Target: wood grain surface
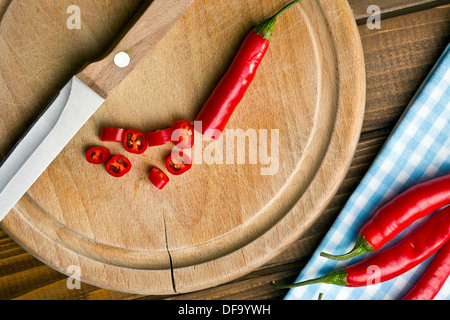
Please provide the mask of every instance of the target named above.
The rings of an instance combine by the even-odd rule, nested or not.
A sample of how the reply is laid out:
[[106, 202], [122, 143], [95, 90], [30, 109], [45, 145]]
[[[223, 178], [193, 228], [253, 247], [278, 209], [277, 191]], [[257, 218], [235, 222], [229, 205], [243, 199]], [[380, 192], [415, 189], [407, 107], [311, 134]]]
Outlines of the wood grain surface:
[[[369, 30], [362, 22], [363, 12], [355, 13], [355, 17], [360, 25], [360, 31], [365, 51], [368, 87], [367, 98], [367, 109], [362, 136], [352, 165], [340, 189], [318, 220], [294, 243], [281, 254], [257, 270], [241, 278], [224, 285], [194, 293], [174, 296], [142, 296], [101, 289], [84, 283], [80, 290], [68, 290], [66, 284], [67, 277], [60, 273], [44, 265], [24, 251], [5, 234], [1, 235], [0, 278], [0, 297], [4, 299], [159, 299], [280, 299], [284, 293], [273, 289], [267, 283], [271, 280], [284, 279], [289, 282], [293, 280], [323, 237], [346, 201], [368, 168], [404, 109], [449, 41], [449, 6], [424, 11], [420, 9], [414, 13], [399, 13], [397, 17], [382, 21], [382, 30]], [[417, 1], [407, 1], [412, 9]]]

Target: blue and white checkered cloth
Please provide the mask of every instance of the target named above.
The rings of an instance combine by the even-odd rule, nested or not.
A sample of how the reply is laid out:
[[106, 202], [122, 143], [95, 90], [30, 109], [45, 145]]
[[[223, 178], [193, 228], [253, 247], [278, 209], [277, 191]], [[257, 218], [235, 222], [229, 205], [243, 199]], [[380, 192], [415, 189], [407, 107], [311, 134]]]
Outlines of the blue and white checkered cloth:
[[[333, 270], [341, 269], [360, 260], [365, 258], [368, 254], [343, 262], [333, 261], [320, 256], [320, 252], [324, 251], [333, 254], [343, 254], [352, 249], [360, 229], [374, 211], [397, 195], [416, 184], [440, 176], [450, 173], [450, 44], [417, 94], [370, 169], [345, 206], [332, 227], [314, 254], [312, 258], [297, 278], [297, 282], [322, 276]], [[432, 257], [419, 266], [396, 278], [380, 284], [357, 288], [351, 288], [325, 284], [317, 284], [291, 289], [284, 300], [317, 300], [321, 292], [324, 300], [399, 300], [410, 290], [426, 269], [433, 258]], [[450, 300], [450, 277], [435, 299], [436, 300]], [[392, 243], [399, 240], [415, 226], [413, 225], [394, 239]]]

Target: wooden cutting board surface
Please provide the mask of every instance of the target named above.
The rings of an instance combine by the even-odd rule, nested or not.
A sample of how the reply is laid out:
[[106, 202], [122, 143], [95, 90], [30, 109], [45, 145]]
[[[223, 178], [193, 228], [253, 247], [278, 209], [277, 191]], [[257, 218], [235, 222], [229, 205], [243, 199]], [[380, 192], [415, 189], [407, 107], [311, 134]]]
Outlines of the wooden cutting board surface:
[[[359, 35], [349, 6], [345, 0], [307, 0], [292, 9], [278, 21], [270, 49], [248, 93], [229, 122], [228, 129], [248, 130], [269, 144], [266, 158], [259, 142], [254, 149], [247, 144], [244, 165], [237, 162], [238, 147], [227, 143], [227, 132], [223, 137], [223, 152], [216, 145], [220, 142], [203, 141], [198, 134], [192, 156], [204, 160], [185, 175], [171, 178], [170, 183], [162, 192], [153, 187], [147, 178], [151, 166], [164, 167], [163, 161], [173, 146], [152, 148], [141, 156], [126, 154], [119, 144], [99, 142], [101, 127], [110, 126], [150, 131], [168, 127], [176, 120], [193, 120], [231, 62], [248, 31], [290, 1], [278, 0], [206, 0], [195, 2], [176, 25], [119, 87], [70, 143], [3, 221], [2, 228], [25, 249], [42, 261], [65, 274], [71, 275], [70, 266], [80, 266], [82, 281], [112, 290], [144, 294], [170, 294], [194, 291], [214, 286], [240, 277], [265, 263], [298, 238], [322, 212], [346, 175], [360, 134], [365, 107], [365, 68]], [[0, 160], [4, 157], [68, 79], [94, 54], [101, 53], [123, 25], [141, 5], [142, 1], [65, 0], [55, 1], [13, 0], [3, 17], [0, 27], [0, 109]], [[111, 178], [102, 167], [89, 165], [83, 157], [87, 148], [95, 145], [108, 146], [112, 152], [126, 155], [133, 163], [133, 172], [121, 179]], [[76, 4], [82, 12], [82, 30], [68, 30], [66, 8]], [[258, 153], [257, 164], [250, 163], [249, 151]], [[263, 175], [261, 170], [270, 167], [276, 171], [275, 175]], [[226, 164], [226, 156], [235, 151], [235, 157], [231, 164]], [[279, 136], [278, 154], [271, 144]], [[215, 155], [218, 163], [207, 163]]]

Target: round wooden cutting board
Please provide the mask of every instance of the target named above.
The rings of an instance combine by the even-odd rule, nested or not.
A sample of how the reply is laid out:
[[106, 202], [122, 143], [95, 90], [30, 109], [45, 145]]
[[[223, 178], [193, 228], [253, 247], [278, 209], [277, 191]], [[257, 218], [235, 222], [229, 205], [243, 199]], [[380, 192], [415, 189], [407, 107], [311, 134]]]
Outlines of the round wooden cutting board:
[[[278, 22], [270, 49], [247, 94], [226, 128], [247, 133], [246, 145], [234, 138], [232, 131], [227, 131], [219, 141], [209, 141], [197, 135], [192, 157], [197, 159], [192, 170], [180, 177], [170, 176], [171, 182], [160, 192], [147, 179], [151, 166], [164, 167], [164, 160], [173, 146], [152, 148], [141, 156], [127, 154], [118, 143], [101, 143], [98, 137], [103, 126], [139, 129], [146, 132], [169, 127], [176, 120], [193, 120], [228, 67], [249, 30], [290, 1], [284, 0], [196, 0], [175, 26], [116, 90], [69, 144], [3, 221], [2, 228], [30, 253], [50, 266], [68, 275], [79, 269], [83, 281], [103, 288], [140, 294], [168, 294], [189, 292], [219, 285], [244, 275], [266, 263], [299, 237], [323, 211], [347, 173], [360, 135], [365, 107], [365, 67], [359, 34], [349, 5], [343, 0], [305, 0], [285, 14]], [[54, 95], [88, 58], [101, 52], [144, 1], [62, 0], [13, 0], [2, 18], [0, 44], [0, 109], [0, 160], [6, 155]], [[133, 169], [126, 177], [119, 179], [108, 176], [104, 167], [87, 164], [84, 157], [87, 147], [101, 145], [128, 157], [133, 162]], [[67, 29], [69, 5], [77, 5], [81, 11], [81, 29]], [[237, 160], [244, 153], [244, 161]]]

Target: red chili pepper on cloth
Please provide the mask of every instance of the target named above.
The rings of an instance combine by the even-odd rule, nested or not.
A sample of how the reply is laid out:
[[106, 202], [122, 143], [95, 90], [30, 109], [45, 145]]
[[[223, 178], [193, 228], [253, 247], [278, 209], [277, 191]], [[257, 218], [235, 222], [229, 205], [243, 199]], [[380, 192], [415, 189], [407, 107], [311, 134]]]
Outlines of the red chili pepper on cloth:
[[119, 178], [122, 177], [127, 174], [131, 170], [132, 166], [131, 162], [125, 157], [121, 155], [115, 155], [107, 162], [106, 166], [106, 170], [111, 176]]
[[414, 287], [401, 299], [403, 300], [433, 300], [445, 283], [450, 274], [450, 241], [447, 242], [438, 252], [430, 265]]
[[404, 273], [418, 265], [427, 259], [441, 248], [450, 238], [450, 207], [446, 207], [434, 215], [416, 230], [397, 244], [364, 260], [349, 266], [342, 270], [338, 270], [318, 278], [294, 284], [286, 285], [278, 285], [272, 282], [273, 286], [280, 289], [293, 288], [310, 284], [323, 283], [351, 287], [358, 287], [371, 285], [387, 281], [396, 277]]
[[296, 0], [289, 4], [272, 17], [259, 24], [255, 29], [251, 31], [242, 44], [231, 66], [210, 97], [200, 112], [196, 121], [201, 121], [202, 127], [201, 133], [206, 136], [215, 139], [219, 138], [236, 108], [243, 98], [255, 76], [258, 69], [269, 47], [270, 42], [277, 19], [285, 12], [293, 6], [303, 0]]
[[147, 150], [148, 146], [146, 135], [142, 132], [137, 130], [132, 129], [128, 129], [124, 134], [123, 143], [125, 150], [131, 153], [140, 154], [144, 153]]
[[100, 147], [96, 146], [98, 147], [93, 147], [89, 149], [86, 153], [86, 159], [89, 163], [94, 164], [102, 164], [106, 163], [109, 159], [111, 154], [109, 149], [104, 147]]
[[321, 256], [335, 260], [344, 260], [369, 252], [378, 250], [391, 240], [415, 221], [449, 204], [450, 204], [450, 175], [446, 175], [417, 185], [407, 190], [379, 209], [362, 228], [360, 232], [354, 248], [349, 253], [337, 256], [326, 253], [321, 253]]

